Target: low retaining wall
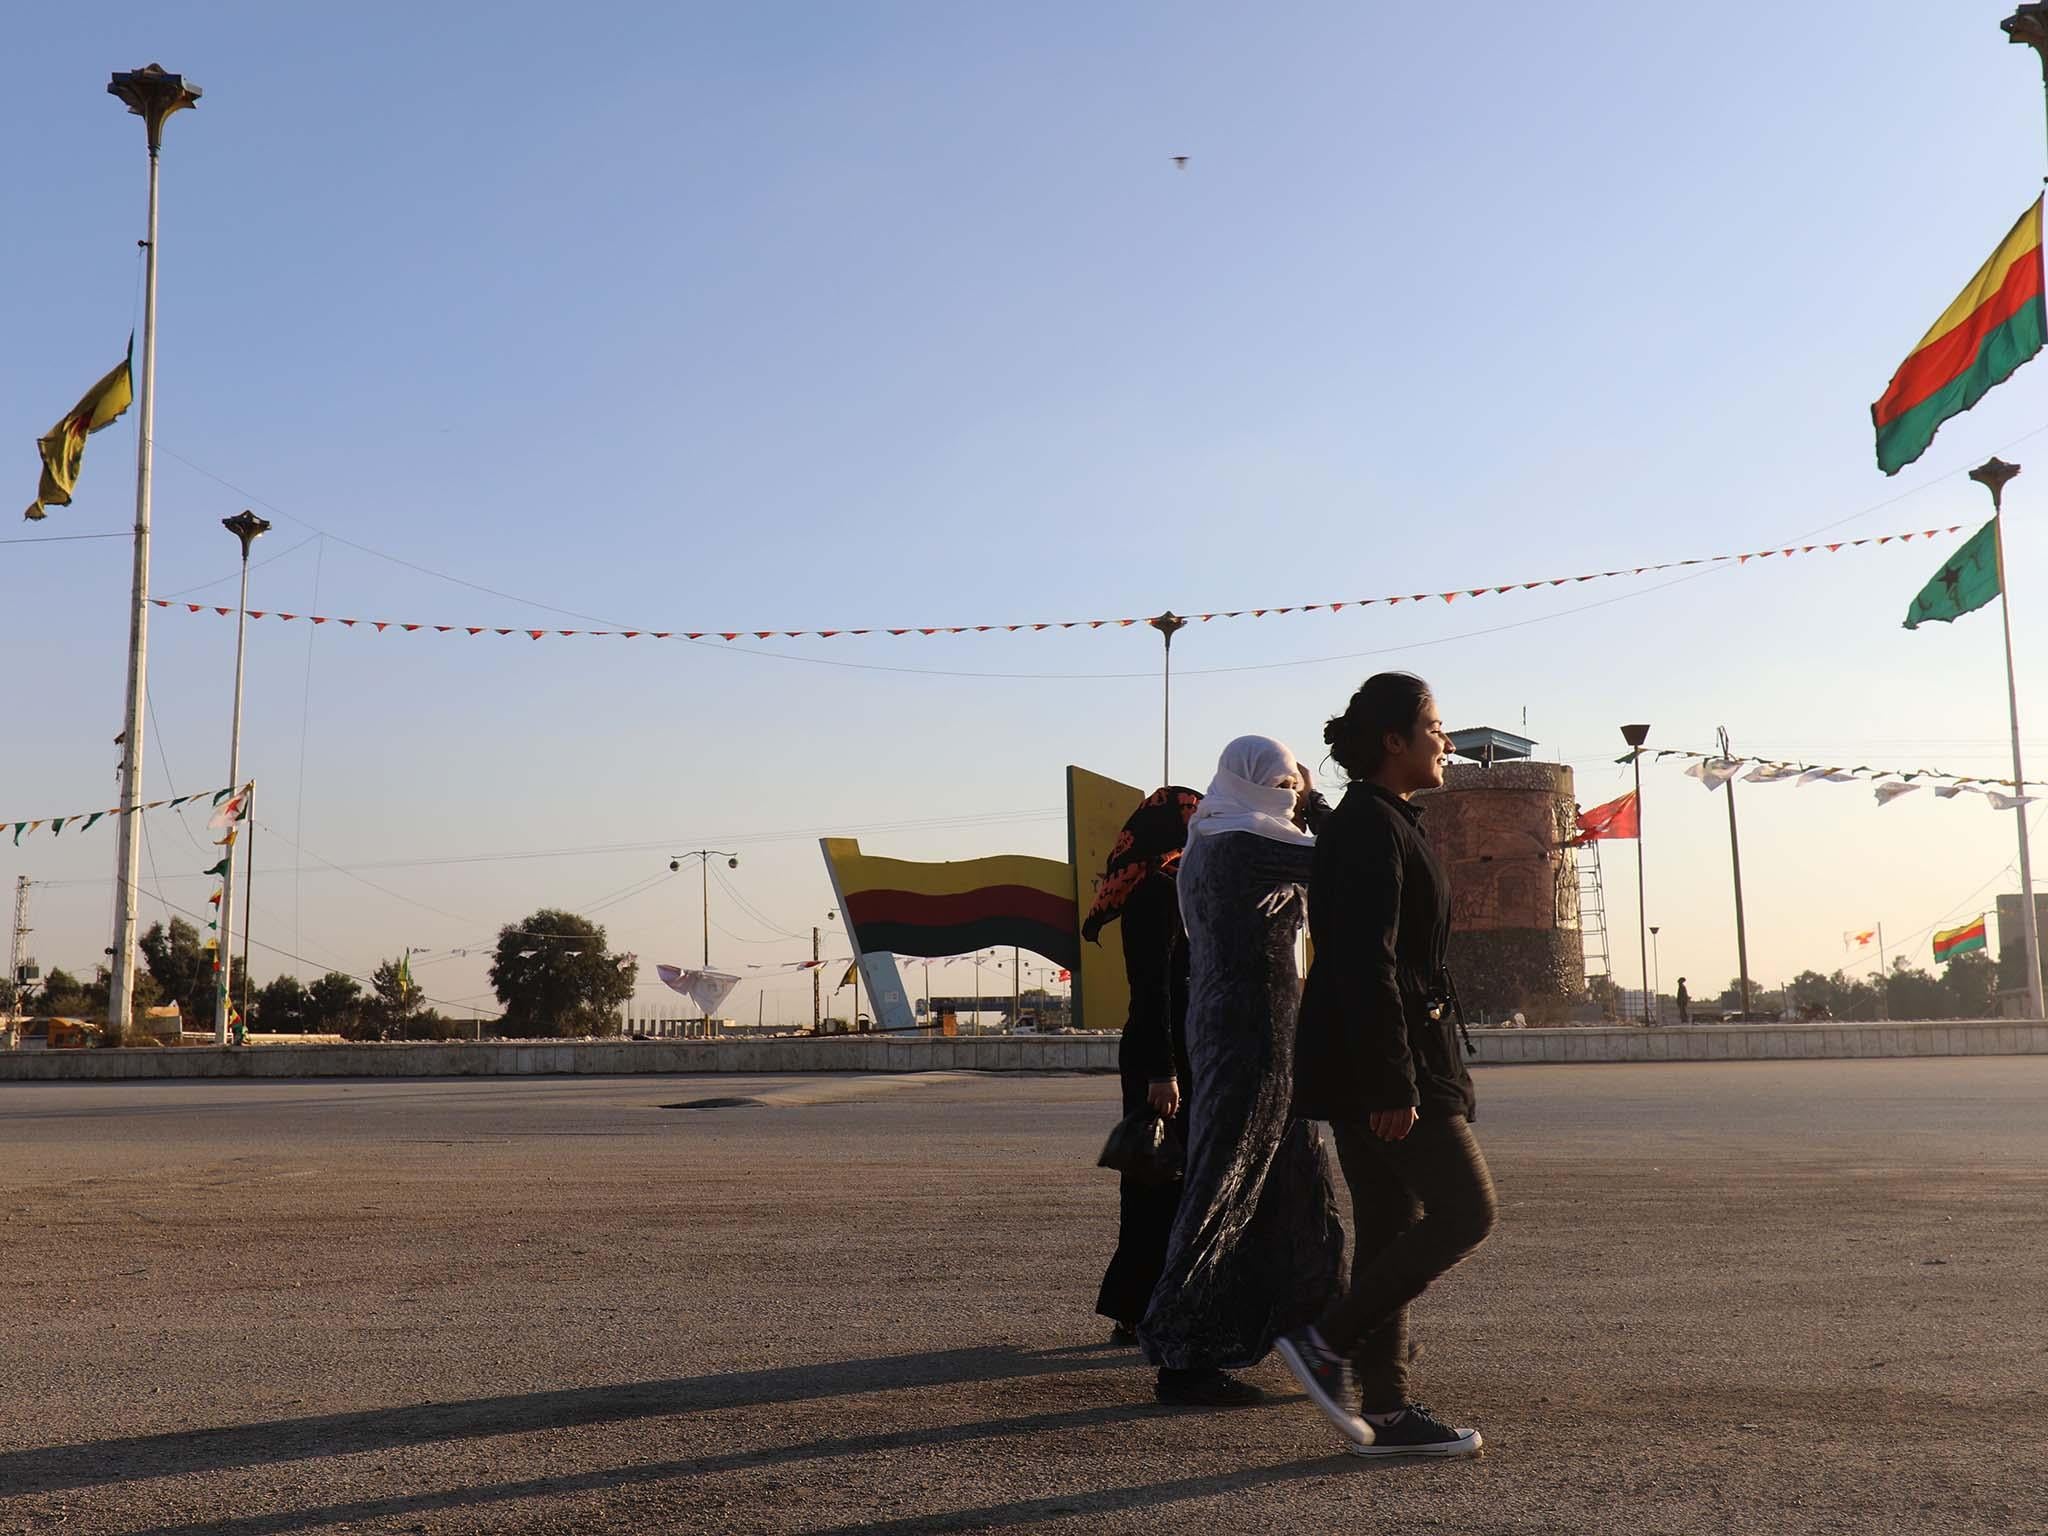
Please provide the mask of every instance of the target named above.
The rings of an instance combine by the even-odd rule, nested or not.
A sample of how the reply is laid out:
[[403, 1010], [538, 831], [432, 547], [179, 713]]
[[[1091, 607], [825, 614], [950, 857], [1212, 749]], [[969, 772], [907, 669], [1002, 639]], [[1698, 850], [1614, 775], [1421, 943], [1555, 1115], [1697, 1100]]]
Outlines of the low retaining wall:
[[1474, 1031], [1479, 1061], [1497, 1063], [1636, 1062], [1690, 1060], [1779, 1060], [1935, 1056], [2048, 1054], [2048, 1024], [2000, 1020], [1793, 1024], [1789, 1023]]
[[1119, 1035], [1072, 1035], [941, 1039], [837, 1036], [775, 1040], [408, 1043], [114, 1049], [0, 1052], [0, 1081], [222, 1078], [399, 1077], [960, 1071], [1115, 1072]]
[[[220, 1078], [400, 1077], [960, 1071], [1115, 1072], [1119, 1036], [1083, 1035], [936, 1039], [851, 1036], [771, 1040], [285, 1045], [0, 1052], [0, 1080], [90, 1080]], [[2048, 1054], [2048, 1023], [1971, 1021], [1486, 1030], [1473, 1032], [1481, 1064], [1833, 1059], [1916, 1056]]]

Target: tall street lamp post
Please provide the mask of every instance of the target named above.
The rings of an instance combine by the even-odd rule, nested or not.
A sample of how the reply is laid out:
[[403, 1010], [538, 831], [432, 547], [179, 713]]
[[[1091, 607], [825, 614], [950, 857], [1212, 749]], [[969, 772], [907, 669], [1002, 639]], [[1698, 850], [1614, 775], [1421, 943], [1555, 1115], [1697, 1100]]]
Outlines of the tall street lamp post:
[[1621, 727], [1622, 734], [1630, 748], [1634, 771], [1637, 818], [1639, 932], [1641, 971], [1644, 988], [1643, 1020], [1646, 1026], [1650, 1023], [1650, 988], [1651, 974], [1648, 949], [1648, 932], [1646, 923], [1645, 870], [1642, 826], [1641, 759], [1650, 728], [1649, 724], [1629, 724]]
[[201, 87], [153, 63], [140, 70], [114, 73], [106, 89], [145, 121], [148, 152], [148, 201], [141, 375], [138, 390], [137, 487], [119, 825], [118, 829], [115, 924], [107, 1019], [110, 1033], [121, 1039], [132, 1030], [140, 843], [136, 823], [141, 803], [147, 652], [147, 610], [153, 445], [154, 383], [158, 249], [159, 162], [164, 122], [176, 111], [195, 106], [202, 95]]
[[[1993, 528], [2007, 676], [2016, 824], [2022, 893], [2024, 947], [2029, 1018], [2038, 1020], [2048, 1016], [2044, 1006], [2040, 927], [2034, 887], [2026, 806], [2027, 798], [2022, 755], [2010, 613], [2010, 585], [2003, 538], [2002, 490], [2020, 471], [2020, 466], [1993, 457], [1968, 473], [1970, 479], [1985, 486], [1994, 504]], [[2044, 68], [2048, 68], [2048, 54], [2044, 54]]]
[[1170, 703], [1171, 681], [1171, 645], [1174, 635], [1187, 626], [1187, 620], [1168, 610], [1160, 615], [1146, 620], [1147, 624], [1161, 634], [1163, 639], [1162, 773], [1160, 782], [1162, 786], [1173, 783], [1170, 767]]
[[[240, 793], [240, 747], [243, 710], [249, 554], [253, 541], [272, 527], [271, 523], [246, 509], [234, 517], [221, 520], [224, 527], [238, 538], [241, 551], [240, 589], [232, 707], [229, 786], [231, 795]], [[232, 992], [231, 938], [236, 899], [235, 860], [238, 851], [230, 841], [219, 916], [220, 966], [214, 1017], [215, 1044], [222, 1045], [227, 1042]], [[230, 837], [242, 825], [240, 821], [230, 823]], [[242, 820], [247, 821], [252, 808], [245, 805]]]

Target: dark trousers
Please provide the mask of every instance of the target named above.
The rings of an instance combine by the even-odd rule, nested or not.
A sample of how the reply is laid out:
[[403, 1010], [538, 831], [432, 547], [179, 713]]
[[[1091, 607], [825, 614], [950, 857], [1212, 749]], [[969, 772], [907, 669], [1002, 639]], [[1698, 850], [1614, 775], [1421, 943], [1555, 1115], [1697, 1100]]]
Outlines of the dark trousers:
[[[1133, 1329], [1142, 1318], [1162, 1271], [1182, 1192], [1180, 1180], [1164, 1185], [1144, 1184], [1126, 1175], [1121, 1178], [1118, 1244], [1099, 1289], [1096, 1312]], [[1122, 1086], [1123, 1109], [1127, 1116], [1146, 1107], [1149, 1081], [1142, 1072], [1124, 1071]]]
[[1340, 1164], [1352, 1195], [1355, 1250], [1350, 1291], [1331, 1305], [1316, 1327], [1333, 1352], [1351, 1359], [1359, 1375], [1363, 1412], [1392, 1412], [1407, 1401], [1407, 1305], [1434, 1281], [1478, 1247], [1493, 1227], [1497, 1206], [1489, 1171], [1464, 1116], [1426, 1114], [1405, 1139], [1393, 1143], [1375, 1136], [1364, 1119], [1331, 1123]]

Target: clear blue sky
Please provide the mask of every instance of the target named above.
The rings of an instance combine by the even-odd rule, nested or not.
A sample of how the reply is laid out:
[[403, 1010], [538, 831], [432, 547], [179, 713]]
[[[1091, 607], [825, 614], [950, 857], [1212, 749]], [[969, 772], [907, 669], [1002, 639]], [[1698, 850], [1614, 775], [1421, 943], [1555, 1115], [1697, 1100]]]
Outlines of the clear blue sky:
[[[103, 92], [108, 72], [157, 60], [206, 86], [204, 104], [170, 124], [165, 162], [154, 589], [233, 602], [227, 513], [272, 507], [252, 604], [366, 617], [576, 627], [560, 610], [653, 629], [971, 622], [1253, 606], [1458, 586], [1983, 518], [1983, 494], [1960, 474], [1993, 450], [2037, 467], [2012, 488], [2011, 555], [2036, 763], [2048, 771], [2048, 453], [2048, 364], [2023, 370], [1894, 482], [1874, 470], [1866, 404], [2041, 184], [2043, 107], [2034, 59], [1997, 34], [2004, 6], [1736, 5], [1698, 26], [1656, 7], [1081, 6], [623, 7], [592, 13], [524, 3], [477, 8], [114, 5], [50, 15], [14, 38], [0, 124], [14, 164], [0, 265], [0, 455], [19, 503], [33, 494], [35, 437], [115, 358], [136, 315], [145, 169], [140, 125]], [[829, 904], [815, 833], [945, 817], [1001, 819], [864, 835], [865, 847], [913, 858], [1062, 850], [1062, 766], [1071, 761], [1148, 784], [1157, 772], [1157, 639], [1148, 632], [778, 642], [752, 648], [402, 636], [253, 624], [245, 766], [259, 779], [257, 940], [362, 973], [403, 946], [473, 945], [542, 903], [588, 909], [705, 842], [741, 852], [732, 880], [770, 927], [717, 896], [714, 962], [788, 960]], [[1744, 750], [1889, 766], [2002, 772], [2005, 724], [1996, 612], [1909, 636], [1898, 621], [1939, 555], [1916, 544], [1713, 575], [1201, 627], [1179, 641], [1174, 776], [1199, 786], [1225, 738], [1269, 731], [1304, 749], [1365, 672], [1398, 663], [1432, 678], [1451, 723], [1520, 725], [1578, 766], [1586, 804], [1620, 792], [1618, 722], [1652, 721], [1652, 745], [1705, 746], [1724, 723]], [[1920, 794], [1880, 811], [1862, 786], [1746, 793], [1752, 967], [1763, 980], [1842, 961], [1841, 931], [1880, 921], [1901, 940], [2011, 890], [2012, 817]], [[113, 541], [0, 547], [0, 622], [13, 663], [0, 815], [39, 816], [112, 804], [126, 636], [127, 546]], [[1722, 804], [1665, 766], [1648, 779], [1650, 918], [1665, 927], [1661, 972], [1711, 992], [1735, 970]], [[224, 781], [233, 626], [177, 612], [153, 621], [151, 794]], [[86, 970], [106, 940], [114, 843], [106, 827], [0, 847], [0, 876], [36, 878], [39, 958]], [[685, 875], [594, 913], [648, 962], [696, 956], [696, 881]], [[132, 507], [134, 415], [92, 442], [80, 498], [40, 532], [122, 530]], [[143, 914], [205, 902], [200, 843], [155, 816]], [[480, 959], [428, 957], [433, 995], [488, 1003]], [[1632, 926], [1633, 878], [1614, 877], [1609, 907]], [[789, 981], [766, 1007], [807, 1010], [808, 982]]]

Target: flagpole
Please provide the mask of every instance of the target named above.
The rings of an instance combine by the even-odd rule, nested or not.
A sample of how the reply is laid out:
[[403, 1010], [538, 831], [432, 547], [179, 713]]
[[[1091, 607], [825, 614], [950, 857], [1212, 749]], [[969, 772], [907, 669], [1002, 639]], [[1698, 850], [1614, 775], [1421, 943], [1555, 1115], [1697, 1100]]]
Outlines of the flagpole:
[[1970, 472], [1970, 478], [1988, 487], [1994, 503], [1993, 526], [2007, 676], [2013, 771], [2015, 805], [2020, 870], [2029, 1018], [2038, 1020], [2048, 1016], [2044, 1006], [2038, 916], [2032, 873], [2010, 610], [2010, 594], [2003, 542], [2002, 489], [2021, 469], [1994, 457]]
[[141, 805], [147, 665], [147, 605], [151, 519], [160, 146], [164, 121], [175, 111], [197, 104], [201, 88], [153, 63], [141, 70], [115, 73], [106, 88], [146, 122], [148, 153], [148, 199], [141, 379], [138, 394], [137, 486], [119, 826], [118, 830], [115, 923], [107, 1018], [110, 1037], [123, 1041], [132, 1031], [140, 848], [137, 808]]

